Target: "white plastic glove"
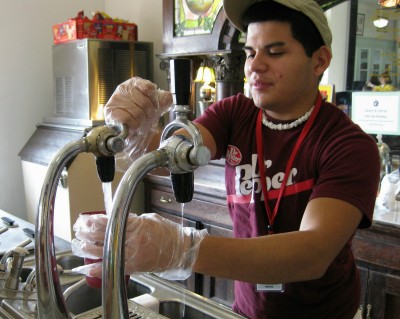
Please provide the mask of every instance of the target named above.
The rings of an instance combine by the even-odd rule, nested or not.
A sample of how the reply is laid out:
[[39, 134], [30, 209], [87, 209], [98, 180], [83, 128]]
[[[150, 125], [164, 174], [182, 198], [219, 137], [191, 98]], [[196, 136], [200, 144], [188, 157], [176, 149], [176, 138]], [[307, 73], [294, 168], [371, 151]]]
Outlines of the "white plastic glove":
[[[182, 227], [178, 224], [164, 218], [156, 214], [145, 214], [138, 216], [131, 213], [128, 218], [125, 247], [125, 275], [144, 272], [153, 272], [163, 278], [171, 280], [183, 280], [189, 277], [192, 271], [193, 266], [197, 258], [200, 245], [201, 242], [207, 234], [207, 230], [197, 230], [191, 227]], [[101, 258], [103, 253], [103, 244], [108, 217], [104, 215], [88, 215], [79, 217], [74, 227], [77, 239], [73, 239], [72, 248], [74, 254], [82, 257], [95, 258]], [[87, 275], [101, 278], [101, 264], [94, 264], [81, 267], [78, 271], [83, 272]]]
[[133, 77], [118, 86], [104, 108], [104, 116], [107, 124], [112, 124], [116, 122], [127, 125], [129, 129], [129, 135], [127, 139], [124, 151], [116, 156], [119, 168], [125, 171], [134, 160], [145, 153], [152, 138], [157, 130], [157, 126], [160, 116], [167, 111], [171, 107], [173, 100], [170, 92], [157, 89], [157, 85], [150, 81], [137, 77]]

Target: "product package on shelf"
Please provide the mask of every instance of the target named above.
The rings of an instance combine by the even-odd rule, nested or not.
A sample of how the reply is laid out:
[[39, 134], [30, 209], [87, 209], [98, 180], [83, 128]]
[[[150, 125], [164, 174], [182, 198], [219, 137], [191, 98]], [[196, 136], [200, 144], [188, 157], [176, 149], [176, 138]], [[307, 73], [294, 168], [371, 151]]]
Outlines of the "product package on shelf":
[[77, 38], [77, 34], [76, 21], [71, 19], [63, 23], [57, 24], [53, 26], [53, 33], [54, 43], [56, 44], [74, 40], [78, 39]]
[[136, 24], [126, 20], [114, 19], [102, 12], [96, 12], [91, 19], [84, 15], [84, 11], [80, 11], [75, 18], [72, 18], [65, 22], [53, 26], [53, 32], [54, 44], [57, 44], [84, 38], [92, 38], [114, 40], [121, 40], [138, 41], [138, 29]]

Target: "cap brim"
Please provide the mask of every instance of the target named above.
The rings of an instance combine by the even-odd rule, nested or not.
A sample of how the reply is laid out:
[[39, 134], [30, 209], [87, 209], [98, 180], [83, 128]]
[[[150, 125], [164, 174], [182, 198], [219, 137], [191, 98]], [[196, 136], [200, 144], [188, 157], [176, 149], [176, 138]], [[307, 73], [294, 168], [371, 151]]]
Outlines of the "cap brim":
[[257, 1], [258, 0], [224, 0], [224, 8], [227, 18], [234, 24], [236, 28], [243, 32], [245, 32], [245, 30], [241, 22], [242, 17], [243, 13], [247, 10], [247, 8]]
[[[326, 46], [331, 50], [332, 35], [325, 15], [317, 2], [309, 0], [300, 1], [292, 0], [273, 0], [282, 5], [302, 13], [309, 18], [318, 30]], [[223, 0], [224, 9], [227, 17], [236, 28], [243, 32], [246, 32], [245, 28], [242, 23], [242, 16], [251, 5], [262, 0]]]

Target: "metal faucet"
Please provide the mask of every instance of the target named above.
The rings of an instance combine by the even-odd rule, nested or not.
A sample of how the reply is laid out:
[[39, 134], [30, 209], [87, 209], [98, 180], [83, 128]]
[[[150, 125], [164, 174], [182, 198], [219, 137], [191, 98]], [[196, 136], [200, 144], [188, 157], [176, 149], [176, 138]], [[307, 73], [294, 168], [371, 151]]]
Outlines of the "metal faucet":
[[[114, 197], [112, 212], [107, 227], [103, 256], [102, 295], [103, 319], [129, 318], [124, 267], [125, 256], [124, 247], [128, 213], [130, 201], [139, 183], [148, 172], [157, 167], [166, 167], [173, 174], [181, 174], [192, 173], [197, 167], [206, 165], [210, 159], [210, 151], [203, 144], [203, 140], [199, 130], [186, 118], [189, 111], [188, 103], [190, 95], [192, 62], [187, 59], [170, 60], [171, 82], [171, 92], [174, 97], [176, 119], [165, 128], [161, 136], [161, 142], [159, 148], [138, 158], [127, 170], [119, 184]], [[168, 138], [169, 133], [175, 128], [183, 128], [189, 133], [190, 138], [180, 135], [174, 135]]]
[[25, 257], [29, 255], [29, 251], [22, 247], [18, 246], [6, 252], [3, 256], [0, 261], [0, 304], [5, 299], [15, 300], [36, 301], [36, 297], [34, 293], [28, 291], [24, 291], [20, 285], [20, 277]]
[[21, 247], [16, 247], [13, 251], [13, 255], [11, 267], [10, 272], [5, 284], [5, 288], [10, 289], [17, 290], [19, 285], [19, 280], [23, 264], [24, 259], [28, 254], [29, 256], [29, 251]]
[[71, 142], [57, 152], [50, 163], [46, 174], [39, 200], [38, 212], [36, 222], [35, 231], [36, 235], [35, 248], [37, 308], [39, 318], [70, 318], [65, 302], [61, 288], [59, 275], [57, 269], [57, 264], [55, 255], [54, 234], [54, 208], [57, 185], [62, 171], [69, 161], [80, 153], [87, 152], [93, 153], [96, 157], [109, 157], [122, 150], [124, 146], [124, 139], [126, 138], [128, 131], [126, 127], [121, 125], [113, 125], [111, 126], [100, 126], [93, 129], [87, 135], [79, 140]]

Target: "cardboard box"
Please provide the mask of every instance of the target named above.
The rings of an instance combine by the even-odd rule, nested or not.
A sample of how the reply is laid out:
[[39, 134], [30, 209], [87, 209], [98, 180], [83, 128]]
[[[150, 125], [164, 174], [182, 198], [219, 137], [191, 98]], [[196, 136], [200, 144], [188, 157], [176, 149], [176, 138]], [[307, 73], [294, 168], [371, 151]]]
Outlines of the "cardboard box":
[[61, 43], [78, 39], [89, 38], [93, 38], [113, 40], [121, 40], [138, 41], [138, 29], [136, 23], [122, 22], [118, 22], [111, 19], [96, 19], [92, 20], [86, 17], [79, 16], [64, 22], [53, 26], [53, 30], [54, 44]]
[[117, 23], [116, 23], [110, 19], [106, 19], [102, 21], [102, 31], [100, 35], [100, 38], [105, 39], [109, 39], [113, 40], [117, 39]]
[[75, 19], [76, 23], [77, 35], [77, 39], [90, 38], [96, 38], [96, 33], [94, 29], [93, 23], [94, 22], [86, 17], [84, 18], [79, 18]]
[[103, 22], [101, 21], [93, 21], [92, 26], [92, 30], [93, 38], [102, 38], [103, 26]]
[[122, 36], [122, 40], [138, 41], [138, 29], [136, 24], [134, 23], [122, 23], [123, 27]]
[[56, 44], [74, 40], [78, 39], [77, 38], [77, 36], [76, 21], [71, 19], [66, 22], [54, 25], [53, 27], [53, 31], [54, 43]]

